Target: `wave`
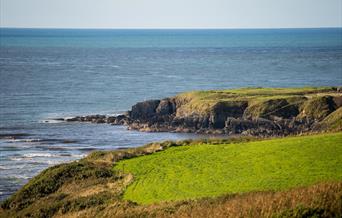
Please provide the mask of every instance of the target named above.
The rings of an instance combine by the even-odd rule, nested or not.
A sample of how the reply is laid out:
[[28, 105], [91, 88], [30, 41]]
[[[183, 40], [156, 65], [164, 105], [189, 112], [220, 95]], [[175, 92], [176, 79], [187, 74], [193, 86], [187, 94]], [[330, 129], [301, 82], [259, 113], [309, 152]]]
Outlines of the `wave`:
[[23, 169], [29, 167], [29, 165], [33, 165], [30, 163], [26, 163], [24, 164], [18, 164], [7, 166], [0, 166], [0, 170], [14, 170]]
[[49, 159], [35, 159], [40, 157], [30, 158], [32, 157], [10, 157], [12, 158], [8, 158], [12, 161], [21, 162], [25, 162], [27, 166], [27, 164], [40, 166], [41, 165], [54, 165], [62, 163], [65, 163], [71, 161], [71, 160], [59, 159], [54, 158], [53, 160]]
[[23, 154], [22, 157], [30, 158], [37, 157], [56, 157], [59, 155], [48, 153], [30, 153], [26, 154]]
[[0, 139], [13, 139], [25, 137], [30, 136], [30, 134], [24, 133], [3, 133], [5, 134], [0, 134]]
[[20, 175], [10, 175], [12, 176], [8, 176], [7, 179], [22, 179], [26, 180], [32, 178], [30, 176]]
[[59, 146], [43, 145], [36, 145], [38, 146], [34, 146], [34, 148], [39, 149], [51, 151], [62, 151], [69, 150], [73, 150], [72, 146], [71, 148], [67, 147]]
[[69, 156], [76, 158], [82, 158], [86, 156], [86, 154], [72, 154]]
[[99, 148], [89, 147], [78, 147], [77, 150], [84, 151], [84, 152], [88, 151], [99, 150]]
[[67, 139], [51, 139], [33, 138], [28, 138], [26, 139], [12, 139], [5, 141], [7, 142], [14, 143], [18, 142], [29, 143], [45, 143], [52, 144], [59, 143], [66, 144], [75, 143], [79, 142], [77, 140]]
[[19, 157], [9, 157], [8, 159], [12, 161], [21, 161], [25, 160], [25, 158]]
[[14, 139], [7, 141], [8, 142], [40, 142], [44, 140], [42, 139]]
[[[34, 158], [54, 158], [54, 161], [59, 158], [67, 157], [78, 158], [82, 158], [86, 156], [86, 154], [81, 154], [63, 153], [57, 153], [59, 154], [53, 153], [46, 153], [37, 152], [33, 153], [29, 153], [23, 154], [19, 156], [15, 156], [9, 157], [10, 160], [15, 161], [23, 161], [32, 160], [36, 161], [37, 159]], [[47, 159], [46, 161], [48, 161]]]
[[0, 166], [0, 170], [7, 170], [11, 169], [11, 168], [3, 166]]

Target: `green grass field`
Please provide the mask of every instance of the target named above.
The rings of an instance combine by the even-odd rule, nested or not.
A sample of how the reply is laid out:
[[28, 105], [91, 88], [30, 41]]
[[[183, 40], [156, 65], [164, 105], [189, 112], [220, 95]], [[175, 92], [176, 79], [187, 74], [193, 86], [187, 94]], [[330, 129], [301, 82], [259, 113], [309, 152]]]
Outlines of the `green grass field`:
[[286, 138], [233, 144], [212, 145], [204, 144], [186, 146], [172, 147], [164, 151], [149, 155], [121, 161], [116, 165], [115, 170], [120, 170], [124, 169], [125, 173], [129, 172], [134, 175], [134, 181], [127, 189], [124, 194], [124, 199], [130, 200], [144, 204], [156, 202], [218, 196], [227, 193], [236, 193], [267, 190], [283, 190], [293, 187], [310, 185], [322, 181], [337, 181], [342, 179], [342, 133], [329, 134]]

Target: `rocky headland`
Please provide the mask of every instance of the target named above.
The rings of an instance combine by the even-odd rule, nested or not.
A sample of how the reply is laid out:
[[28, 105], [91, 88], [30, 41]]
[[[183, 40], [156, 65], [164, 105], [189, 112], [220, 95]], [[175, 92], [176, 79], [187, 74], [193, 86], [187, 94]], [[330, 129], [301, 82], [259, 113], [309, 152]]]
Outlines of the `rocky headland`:
[[302, 88], [248, 88], [228, 90], [197, 91], [182, 93], [176, 96], [158, 100], [150, 100], [136, 103], [131, 109], [124, 114], [116, 116], [95, 115], [81, 116], [65, 119], [65, 121], [72, 122], [82, 122], [105, 123], [115, 125], [127, 125], [129, 130], [134, 130], [156, 132], [179, 132], [209, 134], [237, 134], [257, 136], [276, 136], [289, 135], [312, 132], [337, 131], [342, 130], [342, 92], [341, 88], [333, 87], [306, 87]]

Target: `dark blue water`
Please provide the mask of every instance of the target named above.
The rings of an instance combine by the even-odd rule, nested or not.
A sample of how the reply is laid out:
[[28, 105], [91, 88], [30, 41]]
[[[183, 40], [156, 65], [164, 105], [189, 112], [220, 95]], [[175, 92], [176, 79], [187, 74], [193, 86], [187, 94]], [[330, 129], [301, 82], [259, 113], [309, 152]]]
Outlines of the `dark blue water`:
[[342, 86], [342, 29], [292, 29], [270, 30], [52, 30], [30, 29], [0, 29], [0, 134], [27, 134], [17, 139], [0, 139], [0, 199], [4, 198], [15, 191], [30, 178], [49, 166], [59, 163], [77, 159], [96, 149], [104, 150], [141, 145], [148, 142], [169, 139], [180, 139], [197, 136], [182, 134], [160, 133], [144, 133], [128, 131], [123, 127], [104, 125], [52, 122], [51, 118], [99, 113], [104, 114], [116, 114], [127, 110], [138, 101], [166, 97], [185, 91], [204, 89], [224, 89], [251, 86], [278, 87], [311, 86]]

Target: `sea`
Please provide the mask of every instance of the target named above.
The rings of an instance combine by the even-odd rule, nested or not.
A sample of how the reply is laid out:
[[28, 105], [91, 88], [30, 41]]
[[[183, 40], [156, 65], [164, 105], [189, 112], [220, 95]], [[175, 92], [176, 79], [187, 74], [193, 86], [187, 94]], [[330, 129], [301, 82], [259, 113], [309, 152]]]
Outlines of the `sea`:
[[30, 29], [0, 28], [0, 201], [5, 199], [43, 170], [54, 165], [80, 159], [95, 150], [109, 150], [139, 146], [153, 141], [178, 140], [187, 138], [208, 137], [191, 134], [169, 133], [146, 133], [128, 130], [123, 126], [114, 126], [106, 124], [75, 123], [57, 122], [54, 118], [93, 114], [120, 114], [130, 109], [136, 102], [167, 97], [182, 92], [193, 90], [227, 89], [245, 87], [288, 87], [311, 86], [342, 86], [342, 28], [306, 29], [114, 29]]

